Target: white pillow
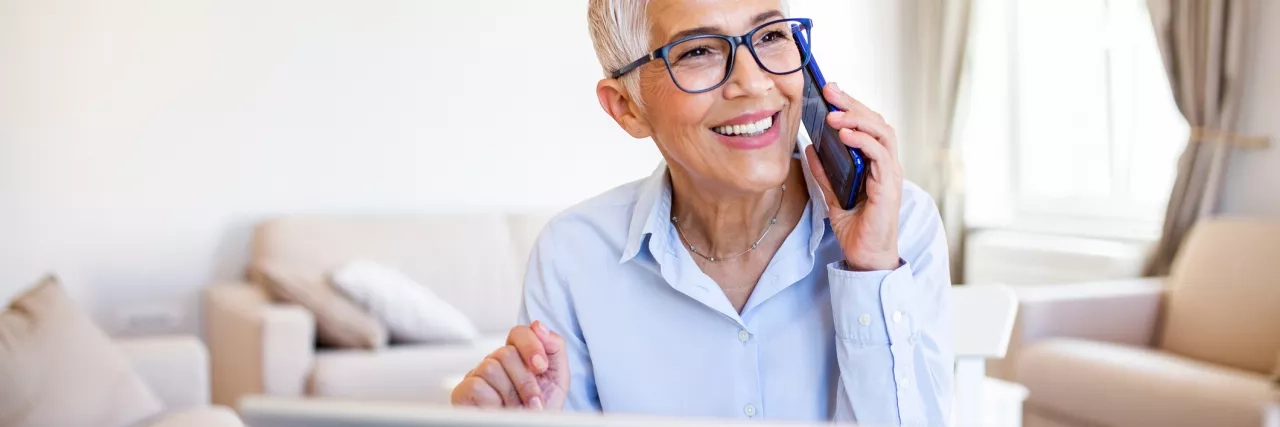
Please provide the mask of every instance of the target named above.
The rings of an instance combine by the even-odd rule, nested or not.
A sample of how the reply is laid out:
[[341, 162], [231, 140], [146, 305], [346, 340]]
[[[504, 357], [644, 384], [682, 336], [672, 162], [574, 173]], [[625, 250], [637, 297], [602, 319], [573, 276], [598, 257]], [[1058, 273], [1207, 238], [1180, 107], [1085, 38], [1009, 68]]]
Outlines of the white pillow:
[[393, 341], [415, 343], [449, 341], [471, 341], [478, 337], [479, 331], [464, 314], [437, 296], [428, 289], [395, 269], [371, 261], [359, 260], [345, 265], [332, 273], [331, 280], [338, 289], [386, 325]]

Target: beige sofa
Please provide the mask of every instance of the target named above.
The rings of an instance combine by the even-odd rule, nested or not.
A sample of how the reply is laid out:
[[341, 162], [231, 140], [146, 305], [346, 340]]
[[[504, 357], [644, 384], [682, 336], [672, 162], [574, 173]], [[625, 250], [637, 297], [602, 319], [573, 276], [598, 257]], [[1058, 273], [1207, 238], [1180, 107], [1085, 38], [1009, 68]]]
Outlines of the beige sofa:
[[515, 216], [462, 214], [391, 218], [289, 217], [264, 222], [253, 231], [251, 263], [268, 262], [300, 269], [318, 278], [326, 277], [330, 271], [354, 259], [370, 259], [401, 270], [467, 315], [482, 333], [481, 339], [469, 344], [392, 346], [377, 350], [316, 349], [313, 314], [299, 306], [273, 303], [258, 283], [262, 283], [250, 268], [246, 282], [217, 284], [206, 289], [204, 297], [204, 328], [212, 359], [213, 402], [234, 406], [244, 395], [313, 396], [387, 400], [448, 402], [447, 382], [466, 371], [503, 342], [507, 331], [516, 323], [524, 268], [535, 237], [549, 216]]
[[238, 427], [243, 425], [235, 413], [226, 407], [210, 406], [210, 395], [209, 358], [205, 347], [196, 337], [149, 337], [143, 338], [116, 339], [114, 343], [125, 355], [134, 370], [163, 402], [166, 412], [144, 423], [150, 427]]
[[1280, 426], [1280, 396], [1270, 379], [1280, 353], [1280, 222], [1256, 220], [1217, 220], [1200, 223], [1188, 237], [1169, 277], [1095, 283], [1015, 287], [1021, 305], [1007, 359], [989, 362], [991, 374], [1024, 384], [1030, 392], [1024, 408], [1025, 426]]

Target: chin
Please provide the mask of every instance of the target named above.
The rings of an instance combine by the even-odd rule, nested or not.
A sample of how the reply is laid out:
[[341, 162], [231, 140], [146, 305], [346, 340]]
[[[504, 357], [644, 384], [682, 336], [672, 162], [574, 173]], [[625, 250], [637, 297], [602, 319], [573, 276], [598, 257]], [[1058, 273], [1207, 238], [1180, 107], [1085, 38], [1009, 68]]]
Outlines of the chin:
[[760, 192], [781, 186], [787, 179], [791, 166], [791, 158], [789, 154], [785, 156], [774, 156], [777, 158], [763, 159], [754, 159], [738, 168], [733, 168], [737, 172], [730, 178], [736, 187], [745, 192]]

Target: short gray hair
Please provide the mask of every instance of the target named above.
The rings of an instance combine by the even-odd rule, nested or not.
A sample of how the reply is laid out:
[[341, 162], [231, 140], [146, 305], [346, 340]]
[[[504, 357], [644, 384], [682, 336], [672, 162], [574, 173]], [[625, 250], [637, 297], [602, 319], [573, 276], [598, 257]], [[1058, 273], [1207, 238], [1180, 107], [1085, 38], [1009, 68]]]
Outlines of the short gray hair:
[[[589, 0], [588, 11], [589, 28], [594, 48], [605, 78], [610, 78], [614, 72], [650, 52], [649, 34], [650, 28], [647, 16], [648, 0]], [[636, 73], [631, 73], [620, 78], [629, 95], [637, 104], [641, 103], [639, 97], [639, 79]]]
[[[647, 15], [647, 6], [650, 0], [589, 0], [588, 9], [589, 29], [595, 51], [605, 78], [610, 78], [614, 72], [651, 52], [649, 40], [650, 25]], [[630, 97], [639, 105], [644, 106], [639, 97], [639, 79], [637, 73], [631, 73], [620, 78]], [[783, 15], [790, 16], [788, 0], [780, 0]]]

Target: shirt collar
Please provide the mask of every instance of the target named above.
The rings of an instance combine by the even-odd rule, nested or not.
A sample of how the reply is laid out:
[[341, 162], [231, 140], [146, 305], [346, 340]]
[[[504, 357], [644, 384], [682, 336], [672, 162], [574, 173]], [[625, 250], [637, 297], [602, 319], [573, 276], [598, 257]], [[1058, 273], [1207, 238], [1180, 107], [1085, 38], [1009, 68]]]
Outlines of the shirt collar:
[[[670, 228], [670, 209], [672, 193], [667, 164], [663, 160], [651, 175], [640, 184], [636, 205], [629, 223], [627, 238], [619, 263], [624, 263], [637, 256], [647, 236], [652, 236], [656, 230]], [[802, 131], [798, 133], [795, 155], [799, 157], [802, 166], [810, 201], [812, 228], [809, 244], [810, 255], [816, 250], [825, 232], [825, 222], [829, 214], [822, 191], [813, 174], [803, 150], [812, 143], [806, 132]]]

